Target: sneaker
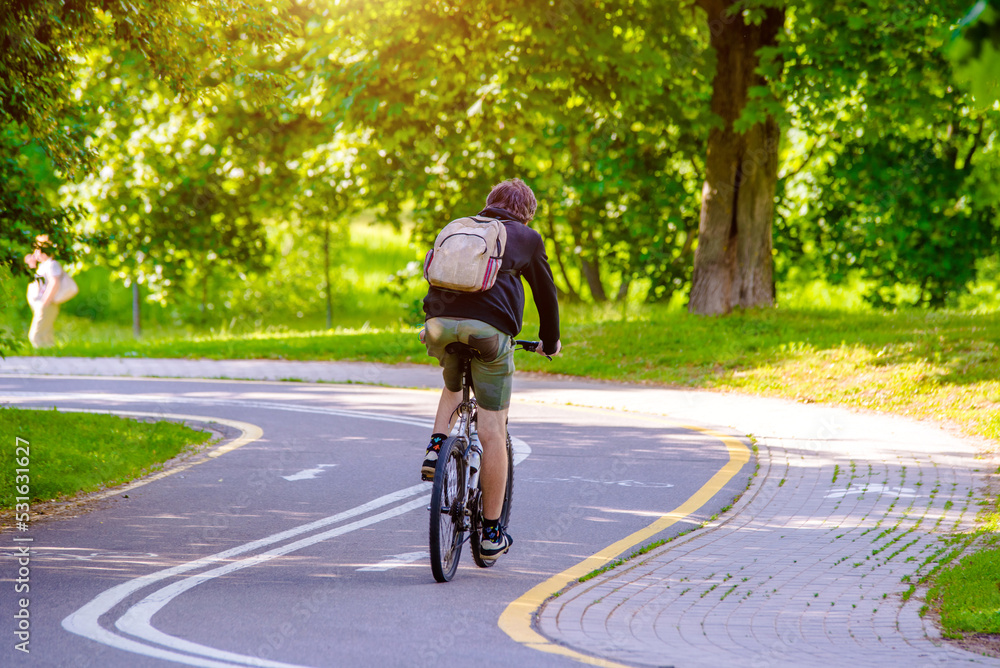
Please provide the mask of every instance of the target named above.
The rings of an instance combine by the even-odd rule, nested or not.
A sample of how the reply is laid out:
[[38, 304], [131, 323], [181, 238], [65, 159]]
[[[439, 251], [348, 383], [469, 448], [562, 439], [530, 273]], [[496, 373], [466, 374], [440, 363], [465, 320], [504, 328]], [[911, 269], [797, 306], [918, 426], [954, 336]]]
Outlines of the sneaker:
[[446, 436], [436, 434], [431, 437], [421, 468], [421, 480], [430, 482], [433, 481], [435, 473], [440, 447]]
[[437, 461], [438, 459], [439, 445], [434, 446], [428, 446], [425, 457], [422, 464], [421, 471], [421, 480], [426, 481], [433, 481], [436, 469]]
[[507, 552], [513, 543], [513, 539], [503, 530], [498, 527], [493, 529], [483, 529], [480, 544], [480, 555], [483, 560], [491, 562], [496, 560], [499, 556]]

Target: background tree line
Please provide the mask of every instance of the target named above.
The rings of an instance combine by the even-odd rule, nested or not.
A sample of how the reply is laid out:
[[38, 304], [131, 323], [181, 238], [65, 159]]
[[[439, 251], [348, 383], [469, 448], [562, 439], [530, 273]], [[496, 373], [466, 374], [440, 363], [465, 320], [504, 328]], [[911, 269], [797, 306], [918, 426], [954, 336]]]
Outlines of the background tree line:
[[477, 208], [494, 182], [517, 174], [530, 183], [541, 201], [538, 220], [564, 298], [585, 301], [686, 299], [693, 313], [714, 313], [773, 303], [775, 281], [820, 279], [835, 283], [860, 279], [872, 304], [942, 306], [975, 278], [977, 261], [997, 255], [1000, 97], [997, 93], [998, 0], [970, 7], [970, 0], [878, 2], [873, 0], [671, 0], [667, 2], [594, 0], [339, 3], [218, 0], [194, 4], [153, 0], [130, 2], [36, 0], [6, 3], [0, 18], [0, 198], [0, 258], [15, 274], [36, 233], [50, 233], [64, 259], [105, 266], [149, 299], [206, 302], [220, 289], [251, 302], [262, 294], [240, 286], [291, 258], [274, 233], [323, 255], [326, 275], [301, 287], [325, 286], [330, 321], [330, 269], [347, 222], [364, 210], [396, 225], [404, 216], [416, 222], [415, 239], [426, 243], [443, 221]]

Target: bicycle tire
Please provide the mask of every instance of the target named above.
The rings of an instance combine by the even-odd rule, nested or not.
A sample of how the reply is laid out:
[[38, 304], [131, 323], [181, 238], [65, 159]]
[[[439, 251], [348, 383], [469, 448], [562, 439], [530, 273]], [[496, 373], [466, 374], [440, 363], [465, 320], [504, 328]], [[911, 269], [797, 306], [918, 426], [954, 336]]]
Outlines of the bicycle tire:
[[[512, 502], [514, 469], [513, 460], [513, 451], [511, 439], [508, 433], [507, 438], [507, 475], [504, 501], [502, 507], [500, 519], [500, 526], [504, 531], [508, 527]], [[473, 559], [477, 566], [484, 568], [489, 568], [495, 564], [497, 560], [487, 561], [480, 556], [480, 539], [482, 528], [482, 496], [480, 492], [478, 500], [478, 506], [474, 515], [471, 537]]]
[[512, 502], [514, 473], [513, 450], [511, 438], [508, 433], [506, 438], [507, 454], [507, 468], [508, 470], [506, 482], [505, 497], [500, 520], [501, 525], [505, 530], [509, 523]]
[[435, 580], [439, 582], [447, 582], [452, 579], [458, 567], [464, 535], [462, 528], [464, 521], [466, 484], [465, 475], [465, 467], [460, 453], [461, 449], [458, 437], [450, 437], [443, 442], [440, 448], [431, 494], [429, 537], [431, 567]]

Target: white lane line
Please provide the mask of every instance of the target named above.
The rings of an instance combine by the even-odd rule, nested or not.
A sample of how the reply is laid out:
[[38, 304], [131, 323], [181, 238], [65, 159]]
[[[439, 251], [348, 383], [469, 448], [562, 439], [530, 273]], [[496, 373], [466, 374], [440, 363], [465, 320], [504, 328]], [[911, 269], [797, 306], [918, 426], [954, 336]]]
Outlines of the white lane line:
[[[283, 664], [220, 650], [170, 636], [155, 629], [151, 624], [152, 615], [177, 596], [200, 583], [229, 572], [254, 565], [346, 532], [426, 506], [430, 497], [425, 496], [366, 519], [213, 570], [196, 577], [189, 577], [179, 583], [175, 593], [158, 595], [171, 587], [158, 590], [126, 612], [116, 626], [136, 636], [172, 649], [165, 649], [121, 636], [101, 626], [99, 619], [131, 595], [162, 580], [186, 573], [371, 511], [428, 490], [431, 483], [422, 483], [384, 496], [350, 510], [209, 556], [133, 579], [107, 590], [64, 619], [62, 625], [65, 630], [119, 649], [147, 656], [205, 668], [230, 668], [249, 665], [265, 668], [293, 668], [292, 664]], [[247, 407], [331, 415], [400, 423], [426, 427], [431, 425], [430, 421], [342, 410], [235, 400], [206, 400], [202, 398], [166, 397], [151, 395], [126, 395], [23, 392], [3, 394], [0, 401], [22, 401], [95, 400], [133, 402], [188, 403]], [[515, 466], [529, 456], [531, 449], [523, 440], [511, 437]], [[189, 419], [224, 422], [207, 416], [184, 416]], [[133, 608], [143, 605], [147, 606], [133, 613]], [[191, 652], [183, 655], [175, 650]]]
[[115, 624], [118, 629], [139, 638], [177, 650], [212, 658], [267, 668], [288, 668], [293, 664], [286, 664], [221, 650], [171, 636], [155, 629], [151, 623], [152, 617], [161, 609], [179, 595], [200, 584], [242, 569], [258, 565], [280, 556], [308, 547], [322, 541], [354, 531], [397, 516], [418, 508], [425, 507], [430, 500], [430, 495], [426, 495], [381, 513], [274, 549], [266, 552], [239, 560], [197, 575], [193, 575], [158, 590], [130, 608]]
[[132, 594], [160, 581], [185, 573], [339, 522], [364, 514], [376, 509], [427, 491], [431, 483], [421, 483], [378, 498], [365, 504], [332, 516], [269, 536], [205, 557], [136, 578], [111, 588], [99, 595], [63, 620], [62, 625], [65, 630], [101, 643], [131, 652], [212, 668], [230, 665], [199, 659], [193, 663], [191, 657], [149, 646], [121, 636], [105, 629], [99, 624], [99, 619]]
[[[218, 649], [172, 636], [156, 629], [152, 624], [153, 616], [177, 597], [200, 584], [232, 572], [264, 563], [274, 558], [397, 516], [425, 506], [430, 502], [430, 495], [426, 495], [381, 513], [280, 547], [270, 551], [242, 559], [184, 579], [155, 591], [129, 609], [116, 623], [116, 627], [121, 631], [142, 639], [171, 649], [214, 659], [232, 662], [241, 665], [263, 668], [303, 668], [298, 666], [276, 662]], [[377, 565], [360, 569], [364, 571], [383, 571], [410, 563], [429, 556], [428, 552], [415, 552], [401, 555]], [[511, 437], [515, 465], [530, 455], [530, 447], [523, 440]], [[431, 483], [423, 483], [408, 489], [425, 488]]]
[[314, 479], [320, 474], [323, 473], [325, 468], [331, 468], [336, 466], [336, 464], [321, 464], [316, 468], [312, 468], [303, 470], [288, 476], [282, 476], [282, 478], [288, 481], [294, 481]]
[[176, 397], [164, 395], [148, 394], [79, 393], [25, 392], [7, 392], [0, 396], [0, 401], [66, 401], [137, 402], [161, 404], [196, 404], [200, 406], [231, 406], [245, 408], [279, 410], [290, 412], [339, 416], [360, 419], [365, 419], [427, 427], [432, 426], [432, 422], [428, 420], [397, 415], [386, 415], [352, 410], [237, 399], [215, 399], [200, 397]]
[[356, 569], [359, 572], [382, 572], [428, 558], [429, 552], [411, 552], [397, 555], [376, 564]]

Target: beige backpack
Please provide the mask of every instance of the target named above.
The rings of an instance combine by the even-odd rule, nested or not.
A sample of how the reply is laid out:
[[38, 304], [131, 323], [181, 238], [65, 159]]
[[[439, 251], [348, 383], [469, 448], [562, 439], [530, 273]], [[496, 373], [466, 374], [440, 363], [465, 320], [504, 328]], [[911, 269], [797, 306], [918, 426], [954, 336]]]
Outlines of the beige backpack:
[[444, 227], [437, 236], [433, 247], [427, 254], [424, 264], [424, 276], [431, 286], [446, 290], [460, 292], [481, 292], [492, 288], [500, 271], [507, 238], [506, 229], [500, 220], [479, 216], [456, 219]]

